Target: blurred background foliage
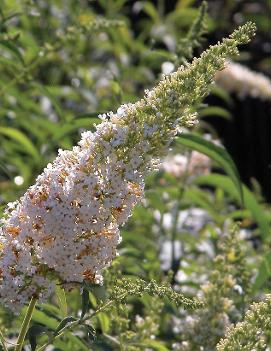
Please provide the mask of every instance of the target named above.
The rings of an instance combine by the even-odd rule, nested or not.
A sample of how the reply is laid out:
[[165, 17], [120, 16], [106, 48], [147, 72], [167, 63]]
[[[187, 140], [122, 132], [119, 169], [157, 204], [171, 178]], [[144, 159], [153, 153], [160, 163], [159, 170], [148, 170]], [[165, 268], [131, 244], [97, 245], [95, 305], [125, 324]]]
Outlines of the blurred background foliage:
[[[116, 302], [113, 309], [97, 314], [88, 327], [73, 334], [69, 332], [56, 341], [54, 350], [136, 350], [200, 350], [213, 350], [229, 324], [241, 320], [249, 302], [270, 289], [270, 206], [265, 200], [271, 197], [270, 182], [270, 102], [250, 97], [241, 100], [218, 87], [214, 87], [211, 95], [199, 109], [200, 119], [192, 145], [181, 139], [173, 145], [172, 155], [181, 154], [186, 158], [176, 162], [181, 170], [177, 175], [172, 164], [148, 178], [145, 202], [136, 208], [134, 215], [122, 232], [123, 236], [119, 257], [106, 275], [105, 287], [93, 287], [88, 294], [87, 308], [81, 301], [80, 291], [73, 291], [65, 296], [61, 289], [51, 303], [45, 304], [34, 313], [32, 334], [32, 340], [46, 341], [46, 332], [55, 330], [59, 322], [69, 314], [78, 315], [84, 308], [96, 309], [98, 302], [107, 298], [115, 283], [114, 277], [135, 275], [145, 279], [168, 283], [191, 296], [199, 293], [205, 297], [208, 308], [194, 317], [198, 324], [189, 325], [189, 314], [179, 309], [169, 300], [160, 300], [157, 296], [129, 297], [127, 303]], [[200, 1], [186, 0], [172, 1], [80, 0], [1, 0], [0, 12], [0, 210], [9, 202], [18, 198], [34, 180], [48, 162], [53, 160], [59, 148], [71, 148], [78, 140], [81, 132], [99, 123], [98, 114], [110, 110], [116, 110], [121, 103], [137, 101], [178, 59], [180, 46], [198, 12]], [[195, 48], [194, 56], [233, 30], [237, 25], [249, 20], [255, 21], [258, 27], [257, 37], [250, 45], [243, 49], [239, 60], [255, 70], [271, 75], [270, 57], [271, 1], [218, 1], [208, 1], [209, 9], [206, 21], [206, 40]], [[8, 338], [12, 341], [22, 317], [15, 319], [4, 308], [1, 312], [1, 329], [9, 328]], [[204, 159], [202, 168], [190, 167], [194, 154], [193, 149], [210, 157], [212, 161]], [[222, 141], [231, 153], [243, 180], [248, 186], [242, 185], [244, 202], [238, 188], [239, 175], [230, 157], [220, 145]], [[203, 327], [211, 324], [220, 326], [206, 331]], [[234, 308], [223, 304], [229, 298]], [[201, 288], [205, 284], [211, 284], [211, 290]], [[195, 339], [195, 335], [201, 335], [201, 342]], [[220, 139], [217, 146], [211, 141]], [[214, 301], [221, 309], [214, 309]], [[209, 348], [204, 344], [209, 337]], [[196, 158], [196, 165], [203, 161]]]
[[[1, 132], [2, 146], [0, 163], [4, 178], [4, 186], [11, 188], [10, 196], [3, 201], [12, 199], [13, 178], [22, 176], [25, 188], [53, 156], [58, 147], [69, 148], [74, 142], [80, 128], [86, 128], [95, 121], [98, 112], [114, 109], [123, 101], [134, 101], [143, 90], [152, 85], [165, 61], [174, 61], [178, 39], [182, 37], [197, 14], [196, 1], [157, 2], [139, 1], [135, 2], [125, 1], [82, 1], [78, 2], [68, 1], [3, 1], [1, 8], [1, 91]], [[269, 43], [270, 21], [268, 21], [270, 10], [270, 2], [222, 1], [211, 1], [209, 5], [210, 17], [207, 24], [210, 35], [210, 42], [215, 42], [220, 38], [232, 31], [234, 26], [249, 19], [257, 22], [259, 30], [257, 37], [241, 58], [250, 60], [251, 66], [268, 71], [268, 53], [271, 49]], [[218, 129], [226, 140], [237, 159], [237, 163], [246, 181], [253, 176], [256, 169], [262, 169], [263, 174], [256, 174], [265, 186], [267, 181], [267, 163], [270, 159], [256, 159], [262, 167], [252, 167], [256, 149], [252, 148], [250, 158], [246, 157], [240, 160], [241, 153], [231, 135], [238, 121], [226, 124], [228, 132], [223, 135], [221, 130], [225, 130], [225, 121], [217, 120], [217, 109], [210, 120]], [[245, 124], [259, 126], [253, 113], [252, 122], [248, 107], [240, 112], [237, 104], [238, 115], [235, 119], [241, 119], [244, 114], [249, 123], [244, 120], [238, 128], [240, 138], [235, 134], [235, 140], [242, 139], [247, 147], [248, 141], [257, 144], [259, 137], [252, 135]], [[258, 118], [264, 119], [262, 132], [270, 129], [269, 121], [258, 113]], [[267, 115], [269, 107], [262, 103], [259, 109], [262, 115]], [[101, 20], [97, 22], [96, 17], [102, 15], [114, 23]], [[247, 101], [245, 105], [252, 105], [255, 101]], [[246, 137], [241, 129], [248, 130]], [[266, 143], [262, 142], [262, 148], [267, 148]], [[223, 17], [219, 12], [223, 7]], [[21, 178], [17, 178], [17, 182], [22, 182]], [[10, 193], [5, 191], [5, 197]]]
[[[98, 113], [116, 109], [121, 102], [133, 101], [142, 95], [144, 89], [152, 86], [161, 72], [161, 66], [166, 62], [175, 62], [179, 39], [186, 33], [192, 20], [197, 17], [197, 1], [52, 1], [11, 1], [1, 1], [0, 65], [1, 75], [0, 87], [1, 103], [1, 151], [0, 156], [1, 178], [0, 187], [6, 189], [0, 198], [0, 202], [4, 203], [17, 197], [16, 193], [20, 188], [25, 189], [46, 164], [53, 158], [58, 148], [69, 148], [78, 138], [78, 131], [93, 124]], [[269, 116], [270, 112], [270, 103], [248, 98], [241, 102], [233, 96], [230, 103], [222, 100], [212, 96], [207, 102], [220, 108], [205, 110], [204, 120], [208, 117], [208, 123], [212, 124], [237, 163], [242, 179], [251, 186], [251, 178], [255, 178], [263, 187], [266, 197], [270, 199], [270, 145], [268, 136], [271, 129]], [[249, 20], [255, 21], [258, 27], [257, 37], [242, 54], [240, 60], [252, 67], [270, 75], [270, 1], [210, 1], [207, 23], [209, 35], [203, 46], [213, 43], [229, 33], [239, 24]], [[221, 119], [233, 116], [231, 120]], [[107, 20], [103, 20], [98, 16], [104, 16]], [[14, 184], [15, 176], [18, 184]]]

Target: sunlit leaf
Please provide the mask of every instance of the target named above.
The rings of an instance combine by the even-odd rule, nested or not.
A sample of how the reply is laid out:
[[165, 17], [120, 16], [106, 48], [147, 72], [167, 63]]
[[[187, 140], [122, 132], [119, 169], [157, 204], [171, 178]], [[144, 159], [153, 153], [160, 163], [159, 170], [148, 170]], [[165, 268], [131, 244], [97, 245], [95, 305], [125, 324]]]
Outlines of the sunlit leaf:
[[68, 311], [66, 296], [65, 290], [59, 286], [57, 286], [56, 289], [56, 295], [58, 300], [59, 306], [62, 316], [63, 317], [65, 317], [67, 315]]
[[101, 328], [103, 333], [108, 333], [110, 326], [110, 321], [108, 315], [102, 312], [100, 313], [99, 313], [97, 317], [100, 323]]
[[229, 120], [232, 118], [231, 114], [227, 109], [217, 106], [210, 106], [205, 108], [199, 112], [200, 116], [205, 118], [214, 116], [215, 117], [220, 117]]

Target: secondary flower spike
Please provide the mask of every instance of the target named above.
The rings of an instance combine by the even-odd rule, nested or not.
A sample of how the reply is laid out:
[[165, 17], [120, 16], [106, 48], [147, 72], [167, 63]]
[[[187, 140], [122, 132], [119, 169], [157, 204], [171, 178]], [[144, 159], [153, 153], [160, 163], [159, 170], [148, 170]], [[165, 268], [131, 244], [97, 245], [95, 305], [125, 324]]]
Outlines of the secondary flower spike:
[[230, 93], [236, 93], [238, 97], [242, 99], [248, 96], [255, 98], [259, 98], [263, 100], [271, 100], [271, 81], [268, 77], [261, 73], [257, 73], [242, 65], [228, 60], [226, 64], [224, 69], [216, 74], [215, 80], [217, 84]]
[[195, 115], [191, 113], [192, 109], [207, 93], [217, 70], [222, 69], [226, 58], [237, 53], [237, 45], [248, 42], [255, 31], [254, 24], [248, 23], [238, 29], [228, 38], [221, 43], [210, 48], [190, 64], [163, 78], [153, 90], [146, 92], [144, 98], [133, 104], [122, 105], [116, 113], [111, 112], [101, 116], [102, 121], [96, 128], [96, 132], [83, 132], [81, 141], [70, 151], [60, 151], [54, 162], [48, 165], [36, 181], [16, 203], [8, 204], [0, 231], [1, 258], [0, 263], [1, 280], [0, 285], [0, 299], [2, 303], [16, 311], [34, 295], [42, 301], [48, 297], [54, 289], [54, 282], [59, 281], [64, 283], [89, 281], [98, 283], [102, 281], [102, 270], [110, 265], [116, 254], [116, 248], [120, 241], [119, 227], [125, 223], [132, 212], [133, 208], [142, 198], [144, 190], [144, 177], [152, 170], [159, 159], [165, 153], [179, 126], [186, 126], [195, 123]]

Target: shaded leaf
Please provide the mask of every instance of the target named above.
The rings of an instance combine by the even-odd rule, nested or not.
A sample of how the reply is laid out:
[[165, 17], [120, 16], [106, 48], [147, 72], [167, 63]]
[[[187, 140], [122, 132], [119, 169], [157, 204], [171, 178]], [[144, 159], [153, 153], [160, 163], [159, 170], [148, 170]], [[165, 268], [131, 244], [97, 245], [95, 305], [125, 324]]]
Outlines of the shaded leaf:
[[66, 317], [61, 321], [57, 327], [54, 332], [54, 335], [57, 335], [63, 328], [67, 326], [67, 324], [68, 324], [77, 320], [76, 318], [72, 316], [67, 316], [69, 317]]
[[87, 335], [90, 340], [95, 340], [96, 338], [96, 331], [94, 327], [92, 325], [88, 324], [85, 324], [83, 325], [87, 332]]
[[90, 307], [89, 292], [88, 290], [84, 288], [81, 295], [82, 301], [82, 305], [81, 318], [85, 317], [84, 316], [88, 311]]
[[225, 101], [225, 102], [231, 106], [233, 105], [233, 100], [229, 93], [224, 89], [218, 86], [219, 85], [214, 85], [213, 87], [212, 85], [211, 92], [212, 94], [220, 98]]
[[37, 337], [41, 335], [42, 333], [46, 333], [48, 332], [48, 328], [44, 326], [40, 325], [34, 325], [30, 327], [28, 331], [28, 338], [30, 343], [31, 349], [31, 351], [35, 351], [37, 346]]
[[13, 54], [13, 56], [17, 57], [22, 64], [24, 65], [24, 60], [22, 55], [18, 48], [10, 41], [4, 40], [0, 40], [0, 45], [4, 46], [7, 49]]

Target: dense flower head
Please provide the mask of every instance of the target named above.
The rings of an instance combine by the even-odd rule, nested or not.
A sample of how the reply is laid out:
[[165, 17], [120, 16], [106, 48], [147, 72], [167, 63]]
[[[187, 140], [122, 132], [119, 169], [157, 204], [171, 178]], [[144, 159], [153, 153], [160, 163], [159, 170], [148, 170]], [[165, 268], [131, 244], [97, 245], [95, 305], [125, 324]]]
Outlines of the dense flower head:
[[59, 150], [58, 156], [53, 163], [48, 165], [36, 181], [18, 201], [8, 206], [1, 224], [0, 233], [1, 256], [0, 263], [1, 280], [0, 287], [0, 299], [2, 303], [16, 311], [32, 296], [36, 296], [40, 301], [47, 298], [54, 289], [54, 282], [67, 283], [81, 283], [85, 281], [102, 283], [102, 270], [110, 264], [116, 255], [116, 248], [120, 241], [119, 227], [125, 223], [132, 212], [133, 208], [142, 198], [144, 189], [144, 178], [148, 172], [157, 167], [157, 160], [164, 155], [172, 138], [176, 135], [178, 126], [190, 126], [195, 122], [194, 105], [200, 102], [207, 93], [217, 70], [222, 68], [226, 57], [237, 52], [236, 45], [247, 42], [254, 31], [254, 26], [250, 24], [240, 28], [228, 39], [206, 51], [200, 58], [193, 61], [190, 66], [180, 68], [175, 72], [163, 78], [153, 90], [145, 92], [145, 97], [134, 104], [122, 105], [117, 111], [101, 115], [102, 122], [96, 128], [96, 132], [84, 132], [80, 141], [71, 151]]
[[[34, 186], [30, 187], [21, 199], [17, 202], [8, 206], [2, 225], [1, 232], [2, 259], [0, 265], [3, 277], [0, 289], [1, 298], [7, 296], [6, 304], [12, 303], [12, 307], [30, 297], [36, 290], [40, 297], [47, 297], [53, 287], [51, 281], [52, 277], [63, 282], [81, 282], [85, 280], [93, 282], [101, 282], [101, 270], [110, 264], [116, 253], [116, 247], [120, 241], [119, 227], [127, 220], [134, 206], [142, 197], [144, 185], [143, 180], [147, 167], [140, 167], [144, 162], [141, 156], [148, 151], [149, 146], [147, 141], [138, 142], [137, 149], [130, 149], [125, 153], [126, 157], [122, 157], [122, 147], [127, 141], [129, 130], [126, 126], [119, 125], [105, 120], [98, 126], [95, 133], [89, 132], [83, 133], [81, 141], [72, 151], [65, 151], [59, 150], [59, 154], [53, 164], [49, 164], [42, 174], [38, 177]], [[19, 293], [21, 289], [25, 294]]]

